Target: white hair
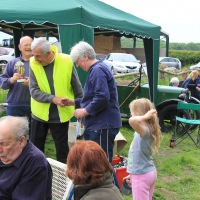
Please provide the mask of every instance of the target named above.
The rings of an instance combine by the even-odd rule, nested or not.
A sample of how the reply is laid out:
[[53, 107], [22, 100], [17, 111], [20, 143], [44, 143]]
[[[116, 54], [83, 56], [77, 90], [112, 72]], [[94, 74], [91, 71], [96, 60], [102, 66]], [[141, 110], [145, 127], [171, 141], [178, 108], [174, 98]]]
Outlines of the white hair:
[[24, 40], [28, 39], [32, 39], [33, 40], [30, 36], [23, 36], [22, 38], [21, 36], [20, 43], [21, 45], [24, 41]]
[[50, 51], [51, 51], [51, 43], [43, 37], [40, 37], [36, 39], [35, 38], [31, 45], [31, 50], [38, 48], [40, 48], [42, 52], [43, 53], [45, 54], [46, 53]]
[[6, 122], [8, 123], [8, 125], [13, 132], [13, 134], [16, 140], [18, 140], [21, 136], [25, 136], [25, 137], [28, 141], [29, 137], [29, 123], [27, 118], [25, 117], [6, 116], [0, 118], [0, 124]]
[[170, 83], [179, 83], [179, 79], [177, 77], [173, 77], [170, 81]]
[[71, 52], [70, 53], [72, 61], [75, 62], [79, 59], [83, 59], [84, 55], [87, 55], [89, 59], [93, 59], [96, 58], [96, 54], [93, 47], [89, 44], [87, 42], [81, 41], [80, 42], [76, 44], [71, 48]]

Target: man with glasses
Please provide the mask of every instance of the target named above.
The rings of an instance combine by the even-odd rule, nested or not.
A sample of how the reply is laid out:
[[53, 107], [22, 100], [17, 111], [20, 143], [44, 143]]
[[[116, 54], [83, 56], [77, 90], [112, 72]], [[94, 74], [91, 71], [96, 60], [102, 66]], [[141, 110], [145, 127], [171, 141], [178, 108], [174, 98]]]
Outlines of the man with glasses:
[[[8, 90], [7, 99], [6, 101], [8, 104], [6, 111], [7, 116], [8, 115], [15, 116], [24, 116], [28, 117], [29, 121], [31, 120], [30, 96], [29, 87], [29, 61], [32, 54], [31, 48], [31, 44], [33, 40], [31, 37], [27, 36], [23, 36], [20, 40], [19, 49], [21, 51], [21, 55], [18, 57], [11, 60], [6, 66], [4, 72], [0, 77], [0, 87], [5, 90]], [[20, 72], [17, 68], [17, 63], [22, 65], [23, 71], [22, 69], [20, 74]], [[22, 80], [23, 77], [23, 82]]]

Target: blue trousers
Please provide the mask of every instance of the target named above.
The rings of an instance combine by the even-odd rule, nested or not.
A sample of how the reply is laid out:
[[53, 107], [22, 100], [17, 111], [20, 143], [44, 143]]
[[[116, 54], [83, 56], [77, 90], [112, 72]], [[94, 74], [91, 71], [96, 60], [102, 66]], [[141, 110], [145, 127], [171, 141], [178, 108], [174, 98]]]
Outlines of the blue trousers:
[[12, 116], [27, 117], [29, 121], [29, 134], [30, 136], [31, 122], [31, 110], [30, 106], [10, 106], [8, 105], [6, 109], [6, 115]]
[[110, 163], [112, 162], [113, 155], [113, 151], [114, 143], [115, 138], [119, 131], [119, 128], [113, 128], [111, 129], [104, 129], [96, 131], [91, 131], [85, 130], [84, 133], [84, 139], [87, 140], [91, 140], [96, 142], [102, 147], [106, 154], [108, 158]]
[[[91, 140], [97, 142], [102, 148], [105, 152], [107, 156], [110, 163], [112, 162], [113, 155], [113, 151], [114, 143], [115, 138], [119, 131], [119, 128], [113, 128], [111, 129], [104, 129], [97, 131], [91, 131], [85, 130], [84, 133], [84, 139], [87, 140]], [[114, 183], [119, 189], [119, 184], [117, 179], [115, 171], [114, 170], [113, 179]]]

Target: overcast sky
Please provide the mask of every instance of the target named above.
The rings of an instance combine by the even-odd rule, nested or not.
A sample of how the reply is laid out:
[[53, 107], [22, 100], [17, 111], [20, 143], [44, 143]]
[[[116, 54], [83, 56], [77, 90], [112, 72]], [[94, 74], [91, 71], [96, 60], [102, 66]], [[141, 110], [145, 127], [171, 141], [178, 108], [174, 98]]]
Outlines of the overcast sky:
[[[169, 34], [169, 38], [170, 42], [177, 42], [190, 43], [188, 42], [200, 43], [200, 14], [199, 9], [198, 0], [190, 0], [186, 1], [180, 0], [170, 0], [166, 1], [154, 0], [100, 0], [113, 6], [138, 17], [155, 24], [161, 26], [162, 30]], [[0, 44], [3, 38], [10, 38], [10, 36], [6, 36], [0, 32]]]
[[125, 11], [145, 20], [155, 24], [161, 26], [162, 30], [169, 34], [169, 38], [170, 42], [177, 42], [190, 43], [188, 42], [200, 43], [200, 11], [198, 3], [198, 0], [190, 0], [186, 1], [180, 0], [169, 0], [165, 1], [155, 0], [100, 0], [115, 7]]

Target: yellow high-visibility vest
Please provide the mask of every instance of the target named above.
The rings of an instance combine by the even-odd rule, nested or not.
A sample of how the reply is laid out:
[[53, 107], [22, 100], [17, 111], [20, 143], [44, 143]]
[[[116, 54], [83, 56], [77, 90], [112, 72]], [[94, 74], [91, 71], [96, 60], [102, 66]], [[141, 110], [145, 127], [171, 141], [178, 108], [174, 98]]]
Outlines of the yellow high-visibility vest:
[[[57, 47], [53, 46], [51, 48], [55, 55], [53, 74], [53, 83], [55, 91], [55, 95], [56, 97], [60, 97], [74, 99], [74, 95], [73, 90], [71, 84], [71, 80], [73, 67], [73, 63], [69, 55], [60, 53], [58, 53], [56, 48]], [[50, 88], [46, 74], [43, 66], [37, 62], [34, 58], [35, 57], [31, 57], [30, 62], [30, 66], [36, 78], [39, 87], [41, 91], [46, 93], [51, 94]], [[34, 115], [40, 119], [45, 120], [43, 121], [48, 121], [49, 117], [49, 113], [50, 103], [39, 102], [35, 100], [31, 97], [31, 110]], [[72, 118], [74, 111], [74, 106], [69, 106], [63, 107], [57, 106], [61, 123], [68, 121]]]

